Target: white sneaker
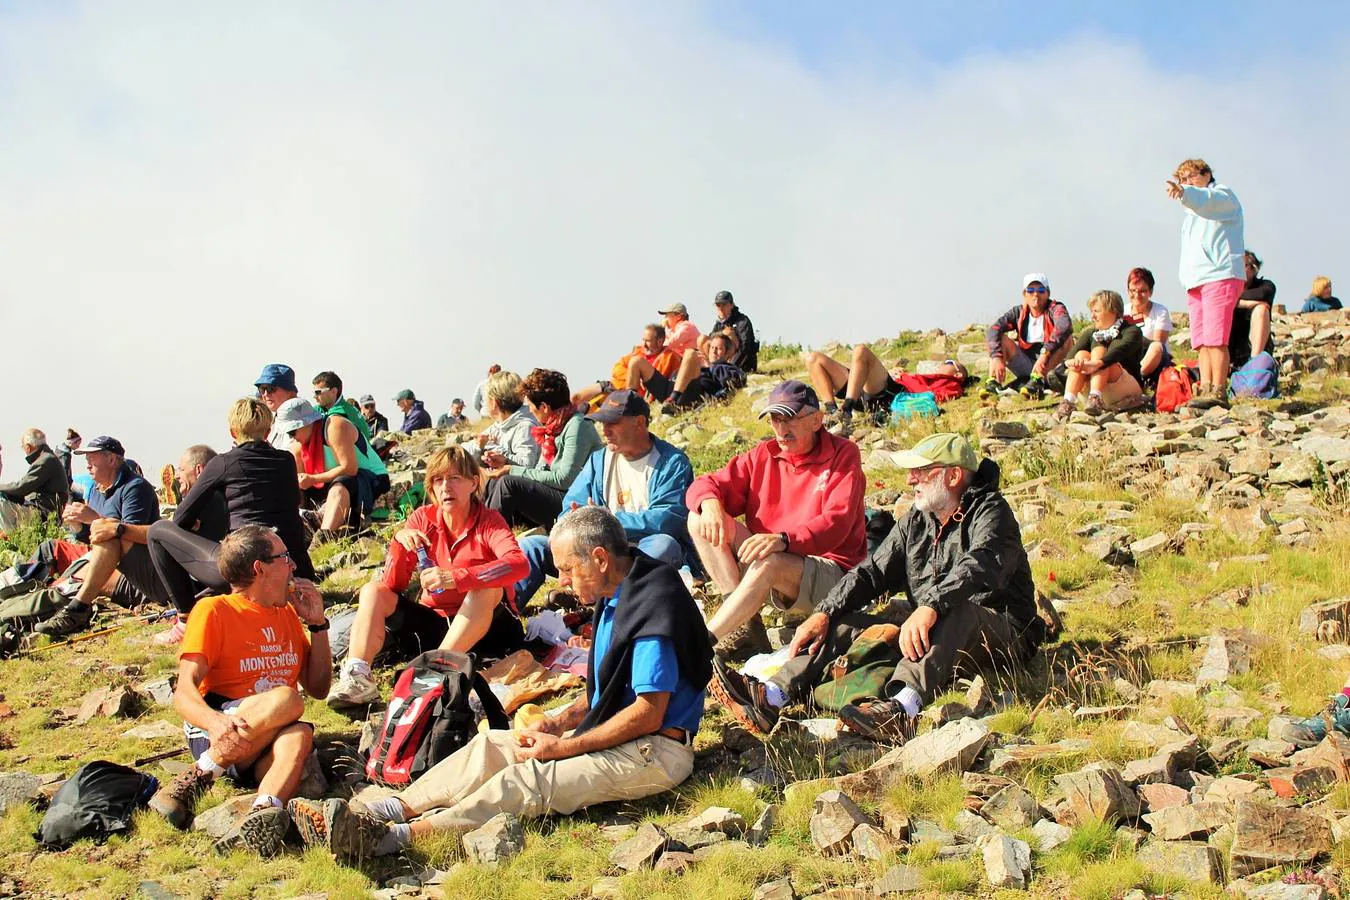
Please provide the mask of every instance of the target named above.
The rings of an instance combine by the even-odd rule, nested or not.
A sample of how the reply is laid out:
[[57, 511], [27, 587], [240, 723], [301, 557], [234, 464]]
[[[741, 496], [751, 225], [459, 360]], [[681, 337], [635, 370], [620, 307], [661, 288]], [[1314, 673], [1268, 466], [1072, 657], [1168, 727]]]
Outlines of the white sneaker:
[[365, 705], [380, 700], [380, 693], [378, 687], [370, 676], [349, 672], [342, 676], [329, 692], [326, 702], [333, 707], [348, 707]]

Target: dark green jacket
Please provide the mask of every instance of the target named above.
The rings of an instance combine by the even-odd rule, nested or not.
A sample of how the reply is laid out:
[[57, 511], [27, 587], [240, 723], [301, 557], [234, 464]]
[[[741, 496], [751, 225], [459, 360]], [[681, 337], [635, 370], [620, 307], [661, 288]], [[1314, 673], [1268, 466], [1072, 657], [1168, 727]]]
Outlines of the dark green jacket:
[[60, 512], [69, 499], [69, 486], [63, 464], [45, 443], [26, 457], [30, 467], [23, 477], [12, 483], [0, 484], [0, 494], [14, 502], [24, 503], [48, 513]]
[[339, 398], [334, 405], [326, 409], [320, 409], [327, 415], [339, 415], [346, 419], [354, 425], [367, 442], [371, 441], [372, 435], [369, 425], [359, 409], [351, 404], [344, 398]]

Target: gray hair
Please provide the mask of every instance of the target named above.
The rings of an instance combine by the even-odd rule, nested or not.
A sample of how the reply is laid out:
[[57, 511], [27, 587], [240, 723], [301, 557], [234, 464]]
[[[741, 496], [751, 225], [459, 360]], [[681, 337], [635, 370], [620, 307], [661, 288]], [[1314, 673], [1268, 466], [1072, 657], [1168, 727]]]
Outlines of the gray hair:
[[21, 439], [21, 444], [35, 448], [45, 445], [47, 440], [44, 432], [36, 428], [28, 428], [23, 433]]
[[186, 463], [188, 468], [205, 465], [218, 454], [209, 445], [199, 444], [188, 447], [183, 454], [182, 461]]
[[597, 506], [581, 506], [564, 514], [556, 523], [551, 534], [552, 538], [570, 537], [575, 555], [588, 557], [596, 547], [604, 548], [612, 558], [627, 559], [631, 555], [625, 530], [614, 515], [606, 508]]

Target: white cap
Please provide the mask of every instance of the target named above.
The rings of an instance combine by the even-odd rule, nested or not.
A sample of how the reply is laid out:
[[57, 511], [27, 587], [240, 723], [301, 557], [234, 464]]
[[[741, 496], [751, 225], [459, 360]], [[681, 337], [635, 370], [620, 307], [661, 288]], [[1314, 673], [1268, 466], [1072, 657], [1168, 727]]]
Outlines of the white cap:
[[1033, 272], [1025, 275], [1023, 279], [1023, 291], [1033, 282], [1038, 282], [1049, 291], [1051, 287], [1050, 282], [1047, 275], [1043, 273]]

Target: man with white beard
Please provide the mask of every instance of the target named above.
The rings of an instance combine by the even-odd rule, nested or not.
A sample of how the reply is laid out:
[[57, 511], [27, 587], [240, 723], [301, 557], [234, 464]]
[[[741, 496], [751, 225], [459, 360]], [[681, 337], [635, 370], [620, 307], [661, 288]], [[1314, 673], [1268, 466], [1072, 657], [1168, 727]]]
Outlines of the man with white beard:
[[1014, 513], [999, 491], [1000, 467], [991, 459], [980, 460], [965, 437], [950, 433], [928, 436], [911, 450], [895, 454], [896, 465], [908, 469], [908, 482], [914, 489], [914, 505], [870, 557], [846, 574], [793, 635], [789, 659], [768, 682], [759, 682], [715, 660], [715, 677], [709, 688], [748, 729], [762, 734], [774, 727], [781, 707], [804, 698], [865, 628], [882, 620], [862, 612], [891, 593], [905, 592], [914, 608], [899, 628], [900, 659], [878, 696], [856, 700], [840, 708], [839, 718], [849, 729], [870, 739], [899, 744], [912, 735], [921, 708], [953, 683], [958, 672], [1020, 665], [1033, 655], [1045, 637], [1045, 626], [1038, 616], [1031, 571]]

